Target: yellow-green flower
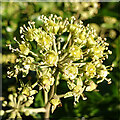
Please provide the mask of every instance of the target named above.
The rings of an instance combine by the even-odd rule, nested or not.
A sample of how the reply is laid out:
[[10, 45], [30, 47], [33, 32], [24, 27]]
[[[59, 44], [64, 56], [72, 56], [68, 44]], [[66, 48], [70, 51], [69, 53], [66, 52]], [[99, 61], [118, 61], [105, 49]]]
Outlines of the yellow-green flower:
[[[69, 81], [69, 86], [70, 86], [72, 86], [68, 88], [72, 88], [70, 92], [68, 92], [64, 95], [64, 99], [65, 98], [69, 97], [74, 96], [75, 99], [74, 102], [75, 105], [77, 101], [78, 103], [80, 96], [84, 99], [82, 100], [86, 100], [86, 96], [85, 98], [83, 94], [85, 87], [84, 85], [83, 87], [83, 83], [81, 78], [78, 78], [77, 80], [77, 84], [73, 83], [70, 83]], [[70, 84], [71, 84], [72, 85], [70, 85]], [[73, 84], [74, 84], [74, 85], [73, 86]]]
[[53, 99], [52, 98], [50, 102], [52, 105], [52, 110], [51, 108], [52, 112], [53, 113], [56, 108], [60, 103], [61, 105], [61, 102], [59, 98], [58, 96], [57, 98], [56, 94]]
[[79, 48], [77, 45], [73, 45], [70, 49], [69, 51], [70, 55], [71, 56], [72, 56], [74, 60], [77, 60], [83, 58], [83, 53], [79, 45]]
[[58, 59], [58, 55], [55, 51], [51, 51], [47, 53], [45, 57], [45, 60], [48, 65], [53, 66], [57, 66]]
[[91, 78], [95, 77], [96, 73], [96, 68], [94, 64], [90, 62], [88, 63], [84, 66], [85, 74], [86, 76]]
[[42, 30], [40, 34], [39, 34], [37, 39], [34, 40], [37, 41], [38, 45], [43, 48], [46, 47], [44, 48], [49, 49], [50, 48], [52, 44], [52, 39], [54, 38], [52, 38], [43, 31]]
[[[25, 107], [26, 107], [30, 106], [33, 102], [33, 98], [31, 97], [30, 96], [27, 100], [27, 97], [24, 95], [19, 95], [15, 93], [14, 94], [10, 94], [8, 97], [10, 101], [8, 102], [7, 107], [8, 105], [10, 109], [9, 110], [5, 110], [4, 113], [9, 113], [9, 119], [13, 118], [11, 119], [15, 118], [13, 119], [18, 118], [20, 118], [18, 119], [22, 118], [21, 114], [19, 113], [23, 113], [25, 111]], [[1, 110], [2, 114], [3, 114], [3, 113]]]
[[102, 80], [106, 79], [106, 78], [109, 73], [105, 65], [100, 64], [100, 66], [98, 66], [97, 70], [98, 78], [101, 78]]
[[34, 58], [32, 57], [26, 57], [26, 58], [22, 64], [23, 64], [25, 69], [30, 69], [30, 67], [32, 63], [33, 61], [34, 63]]
[[64, 75], [63, 73], [64, 78], [66, 78], [69, 79], [67, 78], [73, 79], [77, 76], [78, 72], [78, 68], [76, 66], [68, 65], [69, 66], [65, 66], [63, 69]]

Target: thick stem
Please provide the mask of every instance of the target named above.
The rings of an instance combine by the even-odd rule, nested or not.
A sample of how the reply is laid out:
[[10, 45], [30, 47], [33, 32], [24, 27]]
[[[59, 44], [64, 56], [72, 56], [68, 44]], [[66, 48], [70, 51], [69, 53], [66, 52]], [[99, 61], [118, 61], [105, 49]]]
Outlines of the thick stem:
[[49, 101], [46, 107], [46, 111], [44, 116], [44, 120], [48, 119], [49, 120], [50, 113], [50, 109], [51, 105]]
[[47, 104], [48, 100], [48, 92], [44, 90], [44, 94], [45, 106]]
[[47, 101], [45, 116], [44, 114], [44, 119], [49, 119], [50, 113], [50, 105], [51, 107], [50, 101], [54, 95], [54, 86], [55, 88], [54, 84], [51, 89], [51, 90], [48, 102]]
[[56, 78], [55, 82], [51, 89], [49, 97], [49, 101], [48, 99], [46, 106], [46, 111], [44, 117], [44, 119], [49, 119], [50, 114], [50, 110], [51, 104], [50, 102], [52, 98], [53, 98], [57, 88], [56, 88], [59, 77], [57, 76], [59, 76], [59, 72], [56, 71], [54, 74], [55, 74]]

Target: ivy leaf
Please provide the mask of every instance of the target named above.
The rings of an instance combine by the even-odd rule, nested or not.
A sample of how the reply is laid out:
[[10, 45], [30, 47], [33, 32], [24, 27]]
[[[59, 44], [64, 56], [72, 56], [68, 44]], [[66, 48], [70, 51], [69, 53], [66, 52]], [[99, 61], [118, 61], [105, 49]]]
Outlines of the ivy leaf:
[[42, 91], [38, 91], [40, 92], [36, 95], [34, 104], [36, 108], [37, 107], [43, 107], [45, 105], [43, 100]]

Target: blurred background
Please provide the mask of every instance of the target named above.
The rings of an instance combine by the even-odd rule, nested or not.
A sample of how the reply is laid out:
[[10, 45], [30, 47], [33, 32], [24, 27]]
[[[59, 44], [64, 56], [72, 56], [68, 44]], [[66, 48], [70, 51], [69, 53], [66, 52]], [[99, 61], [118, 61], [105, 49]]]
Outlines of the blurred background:
[[[74, 15], [78, 21], [79, 18], [83, 21], [84, 25], [90, 24], [94, 28], [96, 29], [97, 34], [103, 38], [106, 37], [107, 41], [110, 45], [109, 48], [113, 53], [108, 59], [104, 61], [104, 64], [109, 65], [114, 64], [114, 68], [109, 76], [112, 80], [112, 84], [108, 85], [107, 82], [100, 83], [98, 87], [99, 92], [97, 91], [90, 92], [84, 94], [89, 98], [84, 102], [81, 98], [80, 101], [74, 108], [73, 102], [73, 98], [61, 99], [62, 103], [62, 107], [58, 107], [52, 115], [51, 113], [51, 118], [55, 118], [61, 120], [80, 120], [81, 118], [87, 120], [119, 120], [120, 104], [120, 99], [119, 95], [120, 89], [120, 36], [120, 4], [117, 2], [107, 2], [101, 3], [94, 2], [90, 3], [88, 2], [76, 3], [72, 2], [72, 3], [68, 2], [62, 3], [64, 2], [51, 2], [47, 3], [41, 2], [2, 2], [1, 8], [2, 24], [2, 44], [0, 43], [2, 50], [2, 59], [0, 59], [0, 64], [2, 64], [2, 96], [1, 100], [7, 99], [8, 94], [16, 92], [16, 83], [14, 78], [7, 78], [7, 70], [9, 66], [14, 65], [15, 60], [17, 56], [9, 51], [5, 44], [12, 44], [13, 46], [17, 45], [13, 39], [16, 35], [18, 41], [20, 38], [19, 32], [20, 28], [23, 24], [27, 24], [28, 21], [36, 21], [36, 27], [39, 27], [40, 23], [38, 17], [43, 14], [47, 16], [51, 14], [56, 14], [64, 18], [68, 17], [69, 18]], [[40, 91], [35, 97], [35, 101], [32, 107], [39, 107], [43, 106], [42, 94]], [[66, 83], [63, 82], [58, 88], [58, 93], [62, 91], [66, 91]], [[27, 118], [35, 119], [37, 118], [41, 118], [44, 116], [41, 114], [36, 114]], [[30, 77], [31, 75], [34, 81], [34, 74], [30, 72]], [[26, 118], [24, 115], [24, 119]]]

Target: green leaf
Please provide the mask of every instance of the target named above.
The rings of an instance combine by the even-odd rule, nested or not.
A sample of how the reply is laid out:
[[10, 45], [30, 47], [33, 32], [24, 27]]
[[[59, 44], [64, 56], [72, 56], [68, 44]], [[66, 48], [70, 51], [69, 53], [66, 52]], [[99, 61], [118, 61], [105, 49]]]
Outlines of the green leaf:
[[40, 92], [36, 95], [34, 104], [36, 108], [37, 107], [43, 107], [45, 105], [43, 100], [42, 91], [38, 91]]

